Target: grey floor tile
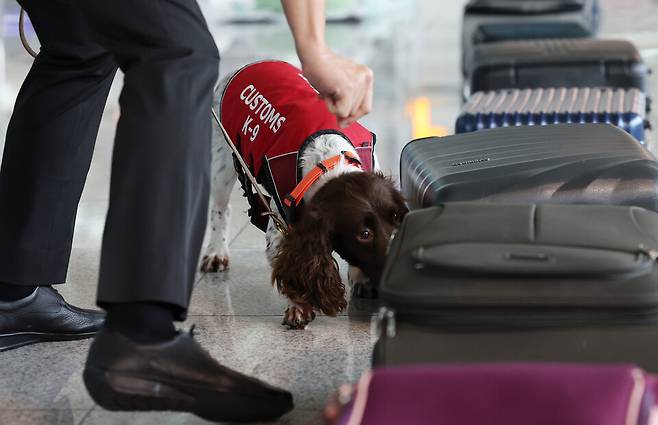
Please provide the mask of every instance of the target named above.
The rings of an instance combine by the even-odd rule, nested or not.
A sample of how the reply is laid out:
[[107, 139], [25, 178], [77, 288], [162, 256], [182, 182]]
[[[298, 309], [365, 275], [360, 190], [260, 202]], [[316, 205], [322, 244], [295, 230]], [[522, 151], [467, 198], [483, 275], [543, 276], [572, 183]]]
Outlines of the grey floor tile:
[[[195, 287], [190, 308], [190, 315], [227, 315], [250, 316], [268, 315], [281, 316], [287, 306], [287, 300], [277, 292], [270, 282], [271, 269], [262, 249], [232, 249], [231, 254], [231, 262], [228, 270], [220, 273], [211, 273], [203, 274]], [[340, 314], [343, 315], [350, 313], [355, 316], [366, 316], [372, 312], [372, 306], [366, 301], [350, 303], [351, 309]], [[340, 268], [343, 281], [347, 283], [347, 263], [339, 261]], [[349, 301], [349, 287], [346, 295]]]
[[24, 410], [2, 409], [0, 412], [0, 424], [7, 425], [78, 425], [84, 420], [90, 409], [81, 410], [75, 409], [66, 409], [54, 410], [50, 409], [38, 410]]
[[80, 425], [196, 425], [209, 424], [213, 423], [187, 413], [165, 412], [141, 412], [137, 413], [129, 412], [114, 412], [104, 410], [97, 406], [84, 420]]
[[61, 293], [68, 302], [74, 305], [85, 308], [96, 308], [96, 299], [98, 276], [98, 270], [100, 259], [100, 248], [74, 248], [72, 251], [66, 285], [56, 285], [57, 290]]
[[[81, 425], [197, 425], [210, 424], [215, 422], [207, 421], [191, 414], [167, 412], [144, 412], [140, 413], [118, 412], [111, 412], [96, 408], [88, 416]], [[305, 410], [294, 410], [280, 419], [276, 424], [287, 425], [318, 425], [322, 424], [321, 419], [318, 412]], [[253, 425], [262, 425], [255, 422]]]
[[264, 251], [259, 249], [232, 249], [230, 267], [226, 272], [205, 274], [195, 287], [190, 308], [190, 314], [195, 315], [281, 315], [285, 309], [286, 303], [284, 298], [279, 295], [270, 283], [270, 268], [265, 257]]
[[82, 381], [82, 371], [89, 345], [89, 340], [83, 341], [55, 342], [32, 345], [1, 353], [0, 358], [2, 372], [0, 376], [0, 406], [29, 410], [70, 410], [89, 409], [93, 406], [93, 402], [87, 393]]
[[291, 391], [298, 409], [320, 409], [331, 391], [342, 384], [356, 380], [361, 373], [369, 367], [373, 342], [369, 322], [353, 321], [344, 317], [336, 318], [319, 317], [305, 330], [288, 330], [281, 326], [279, 317], [191, 317], [188, 322], [197, 324], [197, 339], [216, 358], [225, 365]]
[[73, 246], [77, 248], [93, 248], [100, 250], [101, 243], [108, 206], [108, 200], [83, 200], [78, 207], [74, 236]]

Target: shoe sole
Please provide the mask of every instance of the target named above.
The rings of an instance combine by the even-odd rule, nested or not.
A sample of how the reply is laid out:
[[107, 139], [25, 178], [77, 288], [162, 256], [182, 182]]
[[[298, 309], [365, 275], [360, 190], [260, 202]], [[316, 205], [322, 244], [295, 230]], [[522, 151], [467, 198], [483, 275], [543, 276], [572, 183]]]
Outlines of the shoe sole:
[[5, 335], [0, 335], [0, 352], [3, 352], [25, 346], [43, 342], [64, 341], [68, 341], [86, 339], [93, 337], [97, 332], [88, 332], [90, 333], [76, 334], [62, 334], [40, 333], [20, 333]]
[[219, 393], [215, 393], [201, 400], [163, 383], [136, 376], [105, 371], [97, 368], [86, 366], [83, 372], [83, 380], [88, 391], [94, 401], [103, 408], [112, 411], [177, 411], [191, 413], [208, 420], [218, 422], [237, 422], [271, 421], [277, 418], [268, 417], [244, 419], [237, 415], [233, 417], [216, 402], [223, 396]]

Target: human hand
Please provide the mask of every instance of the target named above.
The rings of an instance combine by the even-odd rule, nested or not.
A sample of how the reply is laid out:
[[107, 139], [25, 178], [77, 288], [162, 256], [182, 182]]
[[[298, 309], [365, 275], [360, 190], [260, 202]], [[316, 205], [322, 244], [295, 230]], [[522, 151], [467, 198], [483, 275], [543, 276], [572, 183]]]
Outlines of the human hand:
[[333, 52], [325, 47], [315, 46], [307, 49], [300, 49], [299, 54], [302, 65], [303, 74], [316, 89], [325, 101], [330, 112], [337, 116], [340, 127], [346, 127], [371, 111], [373, 95], [373, 74], [371, 69], [366, 66], [351, 61]]

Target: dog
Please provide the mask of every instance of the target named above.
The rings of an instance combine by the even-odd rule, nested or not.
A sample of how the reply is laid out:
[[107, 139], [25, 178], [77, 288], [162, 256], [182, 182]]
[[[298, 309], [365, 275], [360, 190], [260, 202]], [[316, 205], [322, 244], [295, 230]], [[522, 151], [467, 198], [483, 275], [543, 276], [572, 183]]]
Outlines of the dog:
[[[290, 229], [286, 236], [279, 231], [272, 220], [259, 224], [266, 237], [266, 255], [272, 268], [272, 283], [290, 301], [282, 323], [290, 328], [303, 328], [314, 319], [316, 311], [333, 317], [346, 307], [345, 286], [342, 282], [337, 264], [332, 255], [334, 251], [349, 264], [348, 278], [355, 296], [372, 293], [382, 273], [388, 243], [408, 209], [402, 196], [391, 179], [380, 172], [374, 152], [374, 135], [357, 122], [342, 130], [317, 92], [294, 65], [278, 61], [264, 61], [248, 65], [223, 79], [216, 88], [213, 107], [247, 165], [272, 198], [271, 204], [286, 217]], [[202, 272], [221, 272], [229, 268], [228, 228], [231, 211], [229, 203], [230, 194], [241, 172], [224, 137], [218, 132], [214, 132], [213, 145], [211, 203], [206, 247], [201, 266]], [[250, 194], [252, 223], [259, 221], [255, 197]], [[240, 180], [246, 193], [253, 192], [244, 176]]]

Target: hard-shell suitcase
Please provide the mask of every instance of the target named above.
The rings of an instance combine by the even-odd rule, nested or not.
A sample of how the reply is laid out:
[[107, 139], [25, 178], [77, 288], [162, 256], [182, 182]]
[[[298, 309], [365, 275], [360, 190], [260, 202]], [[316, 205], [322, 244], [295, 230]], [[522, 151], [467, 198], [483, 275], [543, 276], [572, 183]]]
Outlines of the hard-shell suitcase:
[[618, 126], [634, 136], [640, 143], [645, 144], [645, 129], [650, 127], [646, 117], [646, 95], [637, 89], [597, 88], [577, 88], [504, 89], [488, 92], [478, 92], [471, 96], [463, 108], [456, 122], [455, 133], [465, 133], [490, 128], [529, 125], [543, 125], [563, 123], [606, 123]]
[[379, 368], [364, 372], [341, 413], [338, 425], [400, 425], [404, 424], [423, 425], [553, 425], [557, 424], [580, 425], [647, 425], [654, 404], [654, 377], [633, 365], [525, 364], [445, 366], [433, 365]]
[[653, 371], [658, 371], [658, 341], [658, 310], [658, 214], [641, 208], [591, 205], [500, 205], [467, 202], [449, 204], [409, 212], [391, 244], [379, 289], [380, 299], [385, 308], [379, 318], [380, 340], [375, 351], [375, 364], [390, 364], [422, 362], [572, 361], [633, 362]]
[[564, 203], [632, 205], [658, 211], [658, 164], [651, 153], [645, 149], [631, 136], [619, 128], [606, 124], [556, 124], [548, 126], [526, 126], [491, 129], [439, 138], [432, 137], [415, 140], [407, 144], [402, 151], [400, 177], [402, 190], [411, 208], [419, 208], [445, 202], [478, 200], [489, 202], [526, 203]]
[[508, 88], [576, 87], [605, 87], [636, 88], [645, 92], [648, 69], [635, 46], [630, 42], [623, 40], [586, 39], [547, 39], [543, 40], [514, 41], [482, 44], [475, 46], [467, 60], [468, 87], [465, 93], [470, 93]]
[[600, 18], [600, 8], [597, 0], [472, 0], [465, 6], [462, 29], [462, 57], [469, 54], [473, 46], [477, 44], [491, 42], [529, 39], [594, 37], [598, 31]]

